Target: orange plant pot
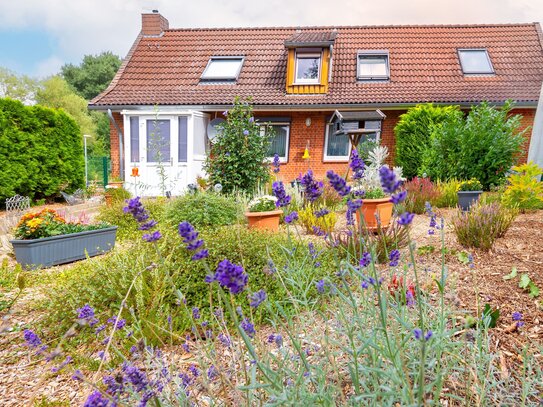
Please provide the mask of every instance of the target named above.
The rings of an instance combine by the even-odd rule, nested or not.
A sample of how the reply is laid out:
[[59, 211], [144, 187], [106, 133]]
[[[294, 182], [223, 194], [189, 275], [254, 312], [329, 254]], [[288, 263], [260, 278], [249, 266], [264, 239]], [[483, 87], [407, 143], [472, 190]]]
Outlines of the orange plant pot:
[[363, 204], [360, 210], [356, 212], [357, 221], [360, 223], [360, 211], [363, 215], [366, 228], [370, 230], [376, 230], [378, 226], [377, 221], [377, 215], [379, 218], [381, 227], [389, 227], [392, 216], [393, 208], [393, 203], [390, 202], [390, 196], [385, 198], [375, 199], [363, 199]]
[[266, 230], [274, 232], [277, 232], [279, 228], [279, 223], [281, 215], [284, 212], [281, 210], [274, 210], [276, 211], [258, 212], [246, 212], [245, 215], [247, 217], [249, 229], [257, 229]]

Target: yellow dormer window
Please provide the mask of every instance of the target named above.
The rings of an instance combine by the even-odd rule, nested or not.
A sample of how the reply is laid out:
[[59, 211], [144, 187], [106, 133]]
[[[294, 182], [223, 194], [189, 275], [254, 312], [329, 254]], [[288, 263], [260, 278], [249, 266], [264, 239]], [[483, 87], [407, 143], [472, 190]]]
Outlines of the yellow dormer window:
[[286, 80], [286, 92], [290, 94], [320, 94], [327, 93], [329, 79], [331, 60], [331, 52], [336, 35], [336, 32], [321, 32], [313, 33], [309, 32], [307, 33], [296, 33], [289, 40], [285, 41], [285, 45], [288, 49], [288, 54]]

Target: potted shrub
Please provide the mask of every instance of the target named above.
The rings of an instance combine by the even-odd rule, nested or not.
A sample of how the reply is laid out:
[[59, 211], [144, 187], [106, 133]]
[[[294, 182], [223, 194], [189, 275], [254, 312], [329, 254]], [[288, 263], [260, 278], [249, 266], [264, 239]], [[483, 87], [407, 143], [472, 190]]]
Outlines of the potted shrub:
[[[392, 218], [393, 208], [393, 204], [390, 196], [385, 193], [381, 186], [379, 171], [388, 156], [388, 150], [386, 146], [375, 146], [368, 154], [367, 163], [364, 163], [358, 156], [357, 150], [353, 149], [350, 166], [353, 171], [353, 180], [354, 184], [352, 190], [354, 195], [362, 198], [362, 205], [361, 210], [356, 212], [357, 221], [360, 222], [360, 211], [364, 215], [365, 226], [370, 230], [377, 230], [379, 221], [382, 227], [388, 227]], [[395, 167], [393, 170], [398, 179], [402, 179], [401, 167]]]
[[14, 249], [17, 262], [27, 268], [47, 267], [70, 262], [90, 257], [109, 251], [114, 247], [117, 227], [103, 223], [97, 224], [88, 224], [68, 222], [56, 212], [50, 209], [45, 209], [41, 211], [23, 215], [16, 227], [15, 234], [15, 239], [10, 241]]
[[467, 211], [469, 210], [472, 204], [478, 201], [479, 197], [482, 193], [482, 184], [476, 179], [474, 178], [469, 180], [461, 182], [459, 185], [457, 193], [458, 197], [458, 203], [462, 210]]
[[264, 229], [271, 231], [278, 231], [280, 218], [283, 211], [277, 210], [276, 205], [277, 198], [269, 195], [265, 195], [263, 196], [257, 197], [250, 201], [248, 205], [248, 211], [244, 214], [247, 218], [249, 228]]

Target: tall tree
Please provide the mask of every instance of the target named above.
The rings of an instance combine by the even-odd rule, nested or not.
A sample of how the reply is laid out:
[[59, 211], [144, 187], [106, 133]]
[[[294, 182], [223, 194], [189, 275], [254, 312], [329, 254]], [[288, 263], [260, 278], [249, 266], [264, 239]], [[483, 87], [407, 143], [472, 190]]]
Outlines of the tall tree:
[[116, 55], [108, 51], [97, 55], [85, 55], [80, 65], [66, 64], [62, 66], [61, 71], [62, 76], [67, 82], [79, 95], [88, 100], [93, 98], [106, 89], [121, 65], [121, 59]]
[[0, 66], [0, 97], [8, 97], [12, 99], [18, 100], [26, 104], [31, 104], [34, 100], [36, 92], [40, 86], [38, 81], [25, 75], [18, 75], [10, 70]]

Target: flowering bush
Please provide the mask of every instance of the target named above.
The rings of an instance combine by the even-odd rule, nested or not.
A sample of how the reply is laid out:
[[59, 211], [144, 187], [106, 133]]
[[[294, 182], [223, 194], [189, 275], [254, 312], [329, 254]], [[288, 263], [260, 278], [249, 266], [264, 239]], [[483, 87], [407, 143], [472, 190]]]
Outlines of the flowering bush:
[[543, 209], [543, 183], [537, 179], [543, 174], [543, 170], [532, 162], [522, 165], [513, 167], [513, 171], [508, 177], [508, 185], [502, 197], [502, 203], [508, 207], [515, 207], [521, 210]]
[[277, 198], [273, 196], [269, 195], [263, 195], [253, 199], [249, 202], [248, 207], [249, 212], [261, 212], [272, 211], [276, 210], [276, 206]]
[[472, 179], [460, 182], [458, 186], [458, 191], [481, 191], [483, 187], [481, 183], [476, 179], [472, 178]]
[[28, 213], [22, 216], [15, 229], [15, 238], [25, 240], [43, 238], [98, 229], [100, 229], [110, 226], [104, 223], [93, 225], [72, 222], [68, 222], [55, 211], [50, 209], [44, 209], [39, 212]]
[[457, 190], [458, 192], [459, 181], [455, 179], [452, 179], [447, 181], [443, 181], [437, 180], [434, 184], [438, 192], [437, 196], [436, 196], [431, 200], [431, 204], [439, 208], [448, 207], [456, 207], [458, 203], [458, 197]]
[[515, 209], [508, 209], [497, 203], [490, 204], [477, 204], [472, 206], [470, 211], [466, 211], [458, 210], [452, 220], [453, 228], [459, 242], [462, 246], [480, 248], [484, 250], [490, 250], [496, 239], [503, 236], [513, 221], [517, 213]]
[[305, 229], [307, 233], [313, 234], [316, 230], [323, 231], [327, 233], [331, 233], [335, 226], [337, 219], [337, 214], [326, 209], [320, 210], [311, 205], [309, 205], [298, 211], [300, 223]]
[[407, 197], [405, 202], [406, 210], [417, 214], [421, 214], [425, 212], [425, 202], [432, 202], [439, 196], [439, 192], [433, 183], [427, 178], [414, 177], [414, 178], [404, 184], [405, 191], [407, 191]]

